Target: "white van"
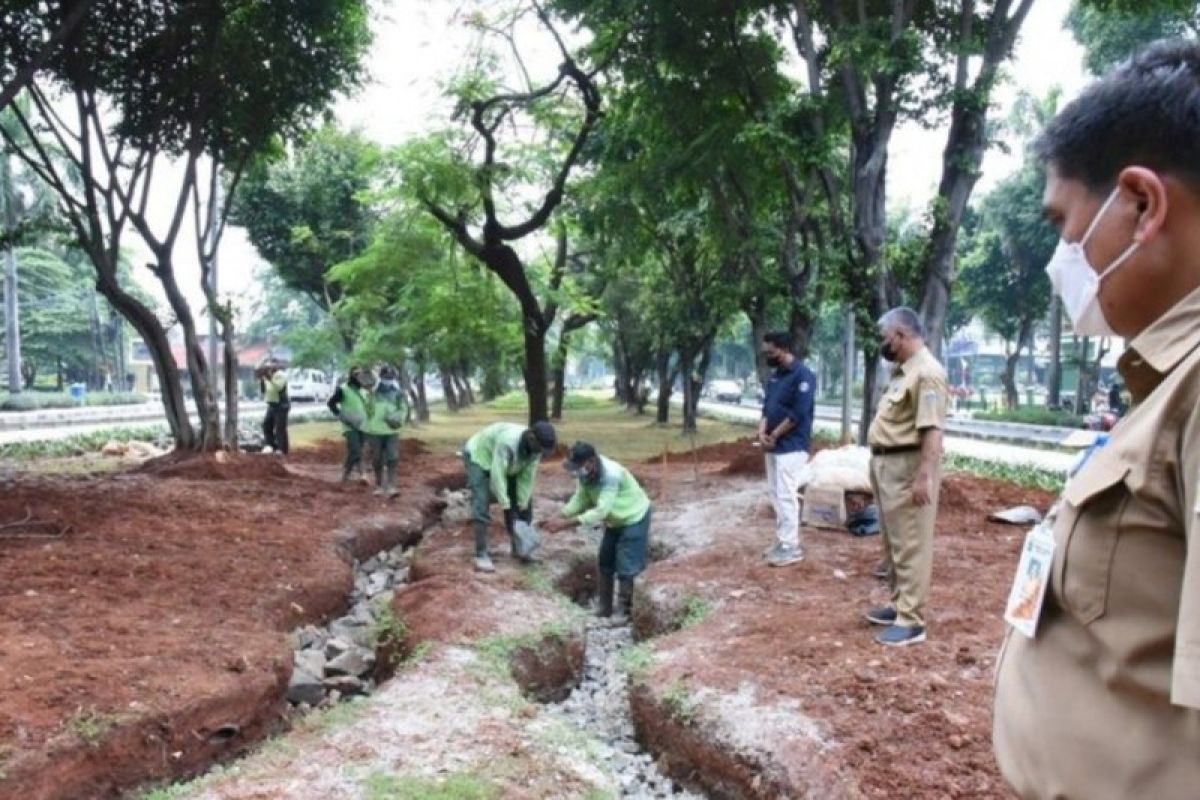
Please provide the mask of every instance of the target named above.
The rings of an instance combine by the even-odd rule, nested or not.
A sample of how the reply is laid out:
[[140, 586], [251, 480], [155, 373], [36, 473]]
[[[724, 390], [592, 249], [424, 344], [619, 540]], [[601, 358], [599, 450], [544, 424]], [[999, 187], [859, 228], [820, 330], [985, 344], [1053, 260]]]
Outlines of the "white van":
[[330, 385], [325, 374], [321, 370], [305, 369], [291, 369], [288, 374], [288, 393], [290, 401], [303, 401], [324, 402], [328, 400], [332, 392]]

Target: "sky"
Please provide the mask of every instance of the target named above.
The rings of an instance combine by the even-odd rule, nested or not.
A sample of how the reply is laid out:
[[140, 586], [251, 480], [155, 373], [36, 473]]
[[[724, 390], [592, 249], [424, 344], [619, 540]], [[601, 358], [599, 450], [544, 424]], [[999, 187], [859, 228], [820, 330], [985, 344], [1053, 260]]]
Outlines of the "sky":
[[[359, 127], [369, 137], [385, 145], [394, 145], [445, 122], [451, 108], [440, 88], [462, 67], [476, 35], [464, 23], [464, 9], [477, 5], [467, 0], [375, 0], [373, 28], [376, 36], [368, 61], [369, 83], [354, 96], [337, 101], [333, 115], [343, 127]], [[1058, 85], [1066, 102], [1087, 82], [1082, 65], [1082, 50], [1062, 27], [1071, 0], [1036, 0], [1023, 28], [1013, 59], [1006, 65], [1010, 80], [998, 90], [993, 119], [1006, 117], [1019, 88], [1040, 96]], [[929, 129], [910, 121], [895, 130], [889, 151], [888, 205], [923, 209], [935, 191], [940, 175], [945, 126]], [[251, 299], [257, 294], [253, 273], [267, 267], [240, 228], [228, 229], [219, 249], [220, 292], [247, 313]], [[522, 56], [536, 84], [541, 76], [552, 76], [557, 65], [556, 52], [545, 36], [529, 26], [520, 30]], [[1007, 154], [995, 148], [987, 152], [974, 194], [976, 198], [1020, 165], [1019, 147]], [[177, 255], [180, 281], [194, 308], [202, 308], [198, 267], [188, 231], [184, 231]], [[138, 277], [158, 295], [157, 282], [141, 269]], [[162, 208], [167, 208], [173, 199], [168, 191], [160, 192]], [[483, 0], [484, 4], [496, 5], [503, 0]], [[142, 249], [137, 264], [146, 260]]]

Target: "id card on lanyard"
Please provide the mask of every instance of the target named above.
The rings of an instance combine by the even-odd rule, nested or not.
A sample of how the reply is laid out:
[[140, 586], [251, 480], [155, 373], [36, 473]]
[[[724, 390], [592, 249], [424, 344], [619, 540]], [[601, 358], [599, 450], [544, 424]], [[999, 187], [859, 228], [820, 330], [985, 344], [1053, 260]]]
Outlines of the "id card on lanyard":
[[[1053, 530], [1060, 500], [1058, 500], [1044, 519], [1027, 533], [1005, 611], [1005, 620], [1018, 632], [1030, 638], [1035, 636], [1051, 574], [1056, 545]], [[1102, 433], [1077, 459], [1069, 472], [1068, 481], [1076, 475], [1108, 441], [1108, 436]]]

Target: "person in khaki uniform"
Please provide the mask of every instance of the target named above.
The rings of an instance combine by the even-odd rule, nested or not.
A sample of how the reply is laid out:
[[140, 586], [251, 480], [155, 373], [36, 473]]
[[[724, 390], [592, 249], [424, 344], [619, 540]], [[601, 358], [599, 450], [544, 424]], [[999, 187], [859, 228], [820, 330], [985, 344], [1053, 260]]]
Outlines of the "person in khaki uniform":
[[900, 306], [886, 313], [879, 321], [883, 357], [896, 365], [867, 436], [872, 454], [870, 476], [880, 514], [882, 536], [887, 559], [893, 570], [891, 603], [886, 606], [872, 609], [864, 615], [869, 622], [886, 627], [876, 638], [877, 643], [892, 646], [905, 646], [925, 641], [926, 631], [924, 610], [931, 582], [934, 528], [941, 477], [942, 436], [950, 396], [945, 370], [924, 345], [922, 323], [915, 311]]
[[1103, 447], [1095, 448], [1069, 480], [1041, 533], [1051, 553], [1048, 587], [1032, 623], [1009, 631], [997, 662], [993, 741], [999, 768], [1007, 781], [1023, 798], [1190, 798], [1200, 796], [1200, 548], [1190, 546], [1200, 531], [1200, 137], [1200, 47], [1194, 41], [1153, 44], [1085, 90], [1050, 123], [1037, 145], [1048, 172], [1043, 207], [1063, 237], [1046, 271], [1079, 335], [1122, 335], [1129, 343], [1117, 366], [1134, 402]]

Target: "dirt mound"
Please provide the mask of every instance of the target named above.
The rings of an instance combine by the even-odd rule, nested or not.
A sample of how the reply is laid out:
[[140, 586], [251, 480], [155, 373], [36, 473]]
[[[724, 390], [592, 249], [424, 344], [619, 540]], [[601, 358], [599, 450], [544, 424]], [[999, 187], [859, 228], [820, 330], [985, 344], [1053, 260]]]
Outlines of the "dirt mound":
[[765, 476], [765, 461], [763, 453], [758, 449], [752, 449], [731, 458], [725, 467], [721, 469], [719, 474], [732, 476], [761, 477]]
[[[290, 463], [320, 465], [339, 465], [343, 463], [346, 455], [346, 445], [341, 437], [320, 440], [310, 445], [294, 449], [288, 456]], [[427, 444], [418, 439], [409, 439], [401, 438], [401, 463], [422, 456], [430, 455], [431, 451]]]
[[149, 461], [139, 467], [138, 472], [162, 478], [180, 478], [190, 480], [221, 481], [246, 481], [287, 479], [292, 477], [283, 461], [278, 458], [256, 454], [232, 453], [221, 451], [214, 453], [182, 453], [178, 451]]
[[246, 748], [279, 724], [292, 659], [285, 632], [301, 624], [328, 618], [343, 608], [351, 582], [344, 536], [358, 525], [356, 540], [374, 536], [379, 546], [392, 546], [427, 522], [438, 501], [422, 480], [450, 459], [422, 455], [400, 479], [401, 500], [366, 499], [331, 482], [289, 474], [280, 459], [263, 455], [212, 455], [165, 458], [135, 471], [98, 479], [33, 478], [10, 482], [0, 494], [0, 521], [23, 519], [28, 509], [39, 522], [71, 528], [68, 536], [50, 540], [0, 539], [0, 586], [6, 587], [0, 621], [0, 681], [0, 745], [4, 750], [0, 797], [57, 799], [113, 796], [139, 782], [186, 775]]

